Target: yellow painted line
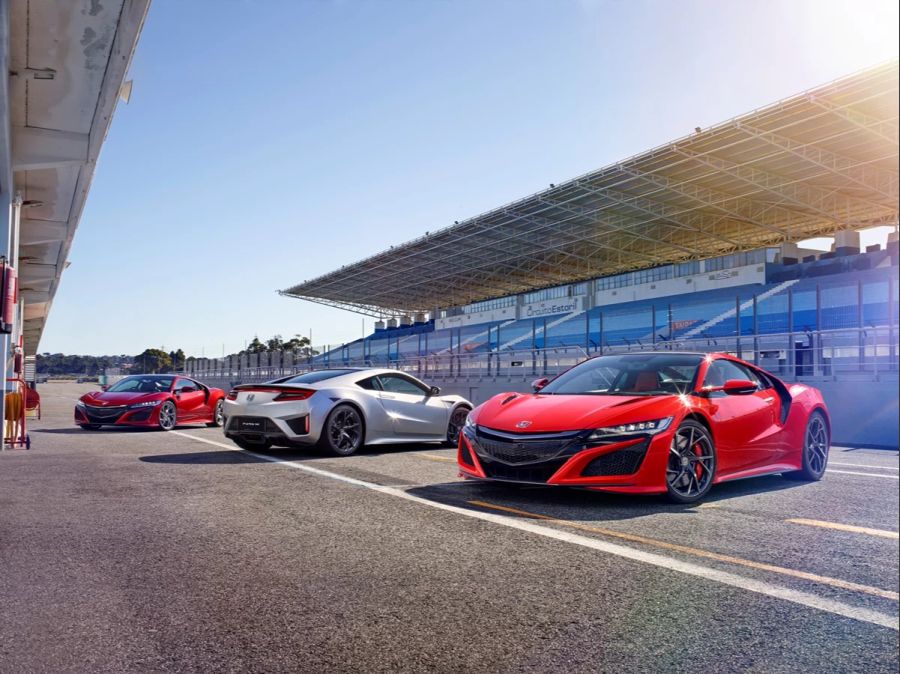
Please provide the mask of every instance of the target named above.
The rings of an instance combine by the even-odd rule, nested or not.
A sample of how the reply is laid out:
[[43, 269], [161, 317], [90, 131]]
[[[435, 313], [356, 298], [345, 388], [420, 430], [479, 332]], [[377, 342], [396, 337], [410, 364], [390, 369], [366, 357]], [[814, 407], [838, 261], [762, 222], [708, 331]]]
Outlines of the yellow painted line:
[[720, 508], [721, 506], [717, 504], [711, 503], [703, 503], [699, 505], [698, 504], [697, 508], [702, 509], [713, 509]]
[[893, 531], [843, 524], [825, 521], [814, 520], [801, 518], [791, 518], [784, 521], [797, 524], [812, 526], [868, 535], [896, 540], [900, 539], [900, 533]]
[[806, 572], [731, 556], [645, 537], [563, 520], [548, 516], [481, 501], [468, 501], [469, 505], [505, 512], [532, 519], [550, 521], [558, 525], [641, 544], [679, 552], [694, 556], [779, 574], [843, 589], [871, 595], [895, 601], [900, 601], [900, 593]]
[[417, 453], [412, 455], [418, 458], [422, 458], [428, 460], [440, 462], [457, 463], [455, 458], [426, 454]]

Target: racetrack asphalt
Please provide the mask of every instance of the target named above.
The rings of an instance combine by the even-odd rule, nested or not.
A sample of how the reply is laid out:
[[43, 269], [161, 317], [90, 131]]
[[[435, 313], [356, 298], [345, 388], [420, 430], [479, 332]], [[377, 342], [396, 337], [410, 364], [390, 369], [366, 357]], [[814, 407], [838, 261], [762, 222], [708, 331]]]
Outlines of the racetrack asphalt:
[[84, 431], [72, 425], [72, 404], [87, 385], [52, 383], [41, 386], [43, 419], [30, 423], [32, 449], [0, 453], [0, 672], [381, 671], [501, 672], [892, 671], [898, 670], [898, 457], [895, 451], [833, 448], [828, 475], [818, 484], [795, 483], [776, 476], [719, 485], [701, 506], [673, 506], [657, 498], [616, 496], [580, 491], [504, 487], [458, 480], [451, 449], [425, 445], [372, 448], [348, 459], [277, 448], [260, 455], [237, 450], [218, 429], [186, 425], [171, 433], [115, 430]]

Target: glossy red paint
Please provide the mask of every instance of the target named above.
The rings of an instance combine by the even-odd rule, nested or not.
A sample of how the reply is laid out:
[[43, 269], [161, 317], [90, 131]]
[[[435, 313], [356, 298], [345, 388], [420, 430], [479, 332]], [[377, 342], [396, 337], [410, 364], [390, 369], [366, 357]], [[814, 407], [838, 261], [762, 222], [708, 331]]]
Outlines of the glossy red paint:
[[[537, 435], [590, 430], [668, 418], [673, 418], [666, 430], [642, 438], [648, 442], [647, 450], [634, 473], [622, 475], [586, 476], [582, 473], [593, 459], [638, 444], [635, 438], [605, 445], [586, 443], [545, 479], [535, 480], [491, 476], [485, 471], [470, 434], [460, 433], [457, 460], [461, 477], [487, 480], [522, 481], [635, 494], [666, 493], [666, 473], [673, 436], [681, 423], [688, 418], [696, 419], [710, 430], [717, 459], [713, 483], [767, 474], [796, 471], [802, 468], [804, 439], [809, 416], [817, 409], [825, 416], [826, 425], [830, 428], [827, 410], [820, 392], [815, 388], [801, 384], [790, 385], [750, 364], [726, 354], [708, 354], [701, 363], [690, 391], [682, 394], [643, 396], [616, 395], [610, 396], [531, 393], [500, 393], [476, 408], [469, 415], [470, 422], [480, 429], [499, 432], [524, 440]], [[749, 392], [737, 392], [746, 381], [728, 380], [717, 386], [703, 386], [709, 368], [719, 359], [736, 363], [770, 386]]]
[[[74, 411], [74, 422], [80, 426], [119, 426], [159, 428], [159, 408], [169, 400], [175, 405], [177, 424], [208, 424], [214, 421], [216, 406], [226, 395], [222, 389], [208, 387], [194, 380], [173, 375], [171, 384], [167, 390], [156, 392], [116, 392], [99, 390], [82, 395]], [[116, 408], [120, 410], [120, 414], [115, 413]]]

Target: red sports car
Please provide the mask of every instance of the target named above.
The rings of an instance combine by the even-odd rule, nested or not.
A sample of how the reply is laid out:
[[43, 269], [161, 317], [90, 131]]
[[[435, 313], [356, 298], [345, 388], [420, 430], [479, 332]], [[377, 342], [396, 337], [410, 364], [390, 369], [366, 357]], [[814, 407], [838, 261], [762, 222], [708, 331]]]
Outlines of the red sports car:
[[225, 393], [220, 389], [207, 387], [191, 379], [173, 375], [135, 375], [126, 377], [104, 390], [83, 395], [76, 404], [74, 412], [75, 423], [85, 429], [97, 429], [104, 425], [152, 427], [167, 431], [182, 423], [204, 423], [210, 426], [221, 426], [223, 421], [223, 401]]
[[552, 380], [536, 380], [533, 394], [501, 393], [474, 409], [469, 415], [458, 445], [458, 462], [463, 478], [577, 487], [614, 492], [648, 494], [665, 493], [676, 503], [689, 503], [702, 499], [717, 482], [775, 473], [802, 480], [820, 480], [826, 469], [830, 440], [830, 420], [820, 391], [804, 384], [788, 385], [761, 369], [726, 354], [649, 352], [595, 357], [576, 366]]

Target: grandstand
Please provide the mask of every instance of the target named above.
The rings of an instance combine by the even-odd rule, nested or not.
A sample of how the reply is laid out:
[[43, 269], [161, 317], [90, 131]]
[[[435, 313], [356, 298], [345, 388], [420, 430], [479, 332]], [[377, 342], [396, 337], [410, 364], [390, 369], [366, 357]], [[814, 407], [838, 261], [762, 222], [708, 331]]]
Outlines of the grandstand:
[[[393, 366], [411, 371], [479, 401], [495, 391], [526, 387], [530, 377], [553, 374], [590, 355], [636, 349], [685, 349], [732, 352], [792, 379], [814, 380], [829, 395], [828, 382], [852, 380], [889, 383], [888, 443], [896, 445], [898, 334], [898, 64], [894, 62], [846, 77], [625, 160], [284, 290], [282, 294], [377, 317], [375, 333], [352, 343], [319, 349], [319, 354], [248, 354], [191, 363], [194, 376], [222, 382], [259, 380], [302, 369], [352, 365]], [[887, 246], [861, 250], [859, 230], [881, 225], [893, 226]], [[830, 252], [801, 249], [799, 242], [822, 235], [834, 239]]]

